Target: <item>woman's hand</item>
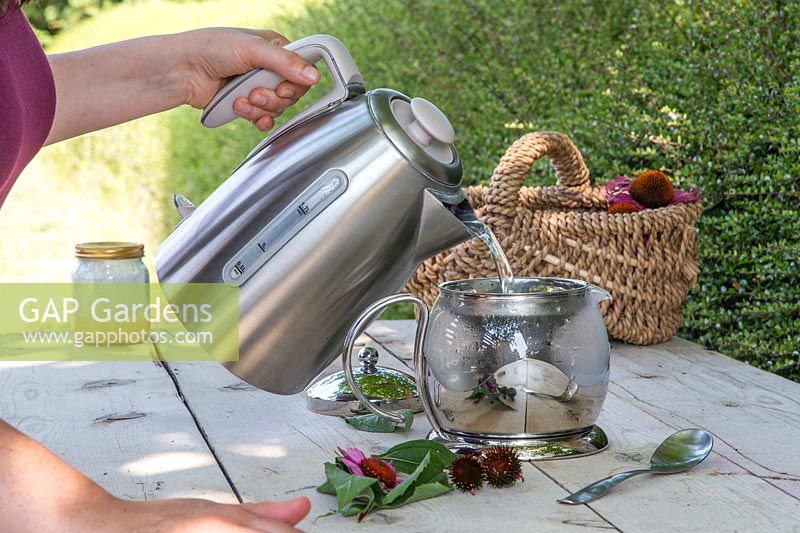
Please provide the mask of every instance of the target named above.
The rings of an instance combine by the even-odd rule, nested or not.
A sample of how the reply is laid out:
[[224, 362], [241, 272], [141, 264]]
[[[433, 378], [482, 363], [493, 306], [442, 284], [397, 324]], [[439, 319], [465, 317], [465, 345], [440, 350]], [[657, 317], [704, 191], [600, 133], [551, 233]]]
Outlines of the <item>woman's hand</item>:
[[300, 531], [294, 527], [308, 512], [311, 507], [307, 498], [298, 498], [282, 502], [267, 502], [240, 504], [221, 504], [201, 499], [181, 499], [150, 501], [131, 501], [109, 498], [107, 503], [67, 517], [66, 522], [62, 522], [60, 530], [107, 532], [119, 532], [220, 533], [266, 532], [275, 533], [292, 533]]
[[98, 532], [182, 532], [191, 533], [214, 532], [297, 532], [293, 526], [309, 512], [310, 504], [308, 499], [303, 497], [281, 502], [269, 502], [238, 504], [222, 504], [200, 499], [173, 499], [150, 501], [133, 501], [116, 498], [41, 445], [0, 420], [0, 525], [2, 531], [80, 533], [87, 531]]
[[230, 77], [258, 68], [272, 70], [287, 79], [274, 90], [258, 87], [246, 98], [237, 99], [233, 108], [239, 115], [253, 122], [258, 129], [266, 131], [274, 126], [274, 118], [305, 93], [308, 88], [319, 80], [319, 73], [294, 53], [283, 48], [288, 41], [276, 32], [225, 28], [211, 28], [176, 34], [140, 38], [78, 51], [49, 56], [56, 87], [56, 111], [53, 125], [47, 140], [48, 144], [186, 104], [199, 108], [204, 107]]
[[189, 67], [187, 75], [186, 103], [196, 108], [204, 108], [229, 77], [244, 73], [255, 68], [261, 68], [278, 73], [287, 80], [274, 89], [258, 88], [251, 91], [248, 98], [239, 98], [234, 103], [234, 111], [242, 117], [252, 122], [260, 131], [267, 131], [274, 126], [274, 119], [306, 92], [309, 86], [319, 81], [319, 72], [294, 53], [283, 48], [289, 41], [282, 35], [270, 30], [263, 31], [228, 28], [210, 28], [186, 33], [175, 37], [182, 37], [188, 41], [186, 63]]

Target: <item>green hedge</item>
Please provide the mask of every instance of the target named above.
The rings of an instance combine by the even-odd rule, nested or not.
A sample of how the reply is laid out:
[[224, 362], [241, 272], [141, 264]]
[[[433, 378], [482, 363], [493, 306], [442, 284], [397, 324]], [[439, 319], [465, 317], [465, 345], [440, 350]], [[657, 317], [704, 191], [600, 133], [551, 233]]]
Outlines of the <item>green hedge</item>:
[[99, 12], [104, 7], [119, 3], [125, 0], [33, 0], [24, 6], [25, 13], [38, 35], [43, 45], [47, 46], [50, 42], [52, 37]]

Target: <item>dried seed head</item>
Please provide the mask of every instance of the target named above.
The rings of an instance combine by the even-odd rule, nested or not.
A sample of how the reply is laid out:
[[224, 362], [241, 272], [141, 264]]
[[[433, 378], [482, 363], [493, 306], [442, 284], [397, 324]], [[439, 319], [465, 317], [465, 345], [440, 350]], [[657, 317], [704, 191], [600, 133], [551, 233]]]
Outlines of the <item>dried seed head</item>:
[[608, 214], [619, 214], [632, 213], [640, 211], [639, 206], [632, 202], [618, 202], [608, 207]]
[[634, 199], [646, 207], [651, 208], [665, 207], [671, 203], [673, 198], [673, 185], [669, 178], [662, 172], [655, 170], [649, 170], [639, 174], [631, 181], [630, 192]]
[[454, 486], [465, 492], [470, 492], [474, 494], [476, 490], [482, 487], [484, 482], [484, 472], [480, 462], [476, 457], [469, 455], [460, 455], [452, 461], [449, 472], [449, 476]]
[[507, 446], [494, 446], [484, 450], [481, 462], [485, 475], [487, 483], [492, 486], [498, 488], [513, 486], [517, 480], [523, 480], [521, 463], [515, 450]]

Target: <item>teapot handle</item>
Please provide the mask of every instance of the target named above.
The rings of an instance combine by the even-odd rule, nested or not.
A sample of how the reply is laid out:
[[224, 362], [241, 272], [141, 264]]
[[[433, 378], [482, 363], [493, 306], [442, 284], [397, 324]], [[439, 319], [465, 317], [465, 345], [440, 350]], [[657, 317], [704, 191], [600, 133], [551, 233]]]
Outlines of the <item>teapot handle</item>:
[[439, 435], [441, 428], [434, 418], [427, 387], [427, 378], [428, 370], [427, 361], [422, 351], [422, 346], [428, 323], [429, 311], [425, 303], [416, 296], [404, 293], [387, 296], [375, 302], [366, 308], [357, 318], [348, 332], [343, 345], [343, 364], [346, 381], [355, 395], [366, 409], [375, 414], [399, 424], [403, 424], [407, 421], [403, 414], [382, 409], [371, 402], [368, 398], [359, 388], [354, 376], [353, 367], [355, 341], [372, 322], [388, 307], [396, 303], [411, 302], [416, 306], [419, 312], [415, 337], [413, 357], [415, 376], [420, 399], [425, 413], [434, 431]]
[[[285, 49], [294, 51], [307, 62], [312, 65], [324, 58], [333, 79], [333, 88], [321, 98], [296, 115], [279, 129], [281, 131], [347, 99], [350, 93], [350, 85], [360, 85], [363, 92], [363, 78], [349, 52], [342, 42], [333, 36], [322, 34], [318, 34], [305, 37], [287, 44]], [[233, 103], [236, 98], [248, 96], [253, 89], [260, 87], [275, 89], [285, 79], [277, 73], [261, 69], [254, 69], [227, 82], [206, 106], [200, 118], [202, 125], [208, 128], [215, 128], [233, 121], [238, 116], [233, 109]]]

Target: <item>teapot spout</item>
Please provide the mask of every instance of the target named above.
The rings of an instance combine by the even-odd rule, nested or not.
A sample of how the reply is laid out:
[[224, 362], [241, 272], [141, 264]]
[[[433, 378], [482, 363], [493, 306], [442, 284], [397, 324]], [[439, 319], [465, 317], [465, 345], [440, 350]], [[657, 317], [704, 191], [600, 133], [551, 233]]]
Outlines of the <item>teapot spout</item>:
[[414, 253], [415, 263], [420, 263], [426, 259], [435, 255], [470, 238], [472, 235], [466, 226], [444, 206], [442, 202], [427, 190], [423, 194], [423, 203], [420, 216], [420, 223]]
[[592, 297], [594, 300], [594, 302], [599, 304], [600, 302], [613, 299], [613, 296], [606, 290], [601, 288], [594, 285], [589, 285]]

